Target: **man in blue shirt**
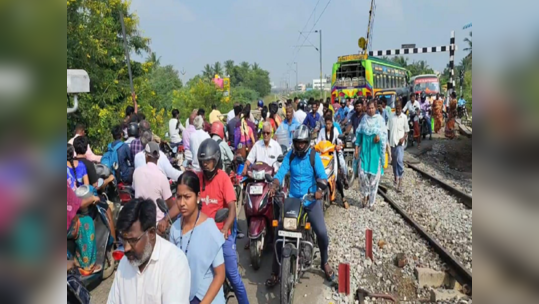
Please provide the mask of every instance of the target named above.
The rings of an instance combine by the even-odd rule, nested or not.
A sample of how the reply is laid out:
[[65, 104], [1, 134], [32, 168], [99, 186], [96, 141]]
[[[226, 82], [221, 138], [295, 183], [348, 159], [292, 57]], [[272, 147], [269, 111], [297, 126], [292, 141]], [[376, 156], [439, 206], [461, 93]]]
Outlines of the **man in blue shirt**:
[[112, 135], [114, 140], [111, 147], [115, 147], [119, 144], [121, 144], [120, 148], [117, 149], [118, 159], [118, 174], [121, 180], [120, 181], [128, 184], [132, 184], [132, 179], [134, 168], [134, 160], [129, 145], [122, 142], [123, 135], [123, 131], [121, 126], [117, 125], [112, 128]]
[[289, 141], [291, 144], [294, 133], [299, 126], [301, 125], [297, 119], [295, 119], [294, 115], [294, 111], [292, 106], [291, 104], [286, 106], [286, 119], [282, 122], [277, 131], [278, 132], [283, 129], [287, 131], [289, 135]]
[[[334, 280], [335, 275], [331, 267], [328, 262], [328, 251], [329, 241], [323, 212], [322, 201], [323, 193], [317, 189], [317, 180], [323, 180], [327, 181], [327, 177], [324, 166], [320, 157], [317, 153], [311, 152], [310, 143], [310, 133], [307, 126], [302, 125], [296, 130], [293, 140], [294, 149], [289, 152], [284, 159], [280, 168], [275, 177], [273, 183], [274, 189], [277, 189], [282, 183], [286, 175], [290, 173], [289, 197], [285, 202], [296, 199], [302, 199], [304, 195], [311, 193], [315, 193], [315, 201], [309, 202], [305, 202], [304, 207], [317, 238], [318, 244], [321, 254], [321, 267], [329, 281]], [[277, 258], [280, 253], [280, 247], [277, 245], [278, 251], [273, 261], [272, 276], [266, 283], [267, 287], [275, 287], [279, 282], [278, 276], [279, 270]], [[314, 169], [311, 163], [311, 153], [314, 153]]]
[[337, 112], [335, 115], [335, 120], [336, 122], [340, 122], [346, 119], [350, 111], [350, 110], [346, 105], [346, 100], [342, 99], [344, 100], [341, 100], [341, 106], [337, 111]]
[[321, 117], [319, 113], [318, 112], [319, 108], [319, 104], [313, 100], [310, 100], [309, 104], [310, 104], [312, 110], [311, 113], [308, 113], [303, 123], [305, 125], [311, 130], [313, 130], [317, 127], [317, 123], [320, 121]]

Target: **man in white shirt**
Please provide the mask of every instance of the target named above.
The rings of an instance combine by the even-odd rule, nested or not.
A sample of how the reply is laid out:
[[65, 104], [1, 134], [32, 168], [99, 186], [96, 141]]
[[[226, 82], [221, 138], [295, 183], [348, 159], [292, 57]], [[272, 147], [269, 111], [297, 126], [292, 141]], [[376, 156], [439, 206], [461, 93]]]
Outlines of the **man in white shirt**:
[[305, 111], [306, 105], [303, 101], [302, 101], [297, 104], [297, 109], [294, 113], [294, 116], [299, 123], [302, 125], [307, 115]]
[[[182, 173], [182, 172], [174, 168], [170, 162], [165, 154], [161, 151], [159, 151], [159, 157], [157, 163], [158, 168], [162, 171], [165, 176], [169, 179], [176, 181], [178, 180]], [[146, 155], [144, 150], [135, 155], [134, 160], [134, 164], [135, 170], [141, 167], [146, 166], [147, 162], [146, 161]], [[153, 135], [151, 131], [144, 131], [140, 139], [142, 146], [145, 147], [148, 143], [152, 142]]]
[[395, 177], [394, 184], [398, 192], [401, 192], [402, 179], [404, 172], [404, 146], [406, 143], [406, 139], [409, 132], [409, 127], [406, 115], [403, 114], [401, 101], [397, 101], [395, 105], [396, 113], [389, 118], [389, 144], [391, 148], [393, 173]]
[[274, 165], [280, 155], [284, 155], [282, 149], [278, 142], [271, 138], [272, 134], [272, 127], [270, 122], [264, 122], [262, 130], [263, 139], [256, 142], [249, 154], [246, 161], [243, 174], [246, 174], [249, 166], [257, 162], [262, 162], [272, 166]]
[[416, 94], [412, 93], [410, 96], [410, 100], [407, 103], [402, 110], [404, 113], [409, 112], [410, 115], [413, 116], [417, 114], [420, 108], [420, 104], [419, 103], [416, 99]]
[[119, 215], [117, 226], [124, 242], [125, 255], [120, 262], [115, 278], [109, 293], [107, 304], [153, 304], [157, 303], [178, 304], [189, 304], [191, 280], [191, 273], [187, 258], [183, 252], [171, 243], [163, 239], [156, 234], [156, 206], [151, 200], [136, 199], [126, 204]]
[[174, 144], [178, 144], [181, 142], [182, 138], [180, 134], [180, 133], [184, 131], [184, 127], [179, 120], [179, 110], [177, 109], [173, 109], [172, 114], [172, 118], [169, 122], [169, 132], [170, 142]]
[[194, 119], [193, 124], [196, 131], [191, 134], [189, 138], [190, 143], [189, 144], [189, 148], [191, 152], [192, 158], [192, 165], [194, 169], [198, 170], [200, 168], [197, 155], [200, 144], [205, 140], [210, 138], [209, 134], [204, 131], [204, 119], [200, 116], [198, 116]]

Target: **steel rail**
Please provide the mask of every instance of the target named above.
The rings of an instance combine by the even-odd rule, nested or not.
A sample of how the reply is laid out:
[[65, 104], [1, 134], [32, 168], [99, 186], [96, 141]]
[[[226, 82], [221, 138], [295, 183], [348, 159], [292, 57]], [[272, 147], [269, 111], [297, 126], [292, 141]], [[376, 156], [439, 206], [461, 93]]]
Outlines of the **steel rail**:
[[437, 178], [426, 172], [414, 165], [409, 163], [407, 163], [408, 167], [419, 173], [436, 183], [449, 192], [458, 198], [460, 202], [467, 206], [468, 208], [472, 209], [472, 196], [469, 195], [452, 186]]
[[421, 236], [429, 242], [429, 243], [441, 257], [443, 261], [447, 263], [450, 267], [452, 271], [450, 271], [451, 274], [463, 287], [466, 286], [471, 290], [472, 284], [472, 273], [468, 270], [449, 252], [432, 236], [419, 224], [415, 221], [396, 203], [383, 191], [379, 189], [378, 193], [389, 203], [391, 207], [397, 211], [410, 225], [416, 229]]

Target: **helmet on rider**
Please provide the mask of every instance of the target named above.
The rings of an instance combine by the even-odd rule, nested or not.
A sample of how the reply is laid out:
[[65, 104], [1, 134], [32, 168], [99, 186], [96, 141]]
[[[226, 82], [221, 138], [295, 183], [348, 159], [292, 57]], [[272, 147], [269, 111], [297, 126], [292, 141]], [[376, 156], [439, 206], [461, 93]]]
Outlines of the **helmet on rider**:
[[130, 123], [128, 127], [127, 134], [128, 132], [128, 137], [133, 137], [138, 138], [139, 136], [139, 127], [138, 123]]
[[259, 108], [263, 108], [264, 107], [264, 103], [263, 100], [258, 100], [258, 106]]
[[340, 104], [343, 106], [345, 106], [347, 101], [346, 102], [346, 98], [345, 100], [344, 98], [340, 100]]
[[300, 125], [295, 131], [293, 136], [293, 140], [294, 150], [297, 156], [300, 157], [304, 157], [307, 153], [309, 149], [310, 145], [309, 146], [310, 140], [310, 132], [308, 126], [304, 125]]
[[[205, 139], [201, 144], [198, 151], [197, 156], [199, 163], [204, 175], [205, 179], [212, 180], [217, 173], [218, 168], [222, 168], [221, 161], [221, 153], [220, 148], [216, 141], [212, 139]], [[213, 160], [215, 162], [210, 162]]]
[[224, 139], [225, 135], [224, 134], [224, 127], [222, 123], [217, 121], [211, 125], [211, 129], [210, 134], [211, 136], [216, 135], [220, 137], [222, 139]]
[[298, 104], [298, 110], [300, 110], [305, 111], [306, 105], [307, 104], [303, 101], [300, 101]]

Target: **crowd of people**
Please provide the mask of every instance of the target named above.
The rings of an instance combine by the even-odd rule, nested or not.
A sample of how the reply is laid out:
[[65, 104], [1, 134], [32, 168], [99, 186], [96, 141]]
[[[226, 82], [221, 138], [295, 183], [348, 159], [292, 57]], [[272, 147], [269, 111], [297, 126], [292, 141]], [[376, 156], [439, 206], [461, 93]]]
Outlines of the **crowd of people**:
[[[435, 133], [441, 129], [443, 103], [439, 97], [433, 100], [417, 102], [415, 93], [409, 99], [396, 99], [394, 112], [385, 99], [345, 99], [335, 102], [310, 99], [307, 103], [298, 98], [286, 101], [283, 108], [276, 102], [266, 105], [261, 101], [257, 103], [260, 117], [255, 121], [250, 105], [235, 104], [232, 110], [223, 116], [214, 104], [207, 122], [204, 109], [194, 109], [183, 125], [180, 120], [180, 110], [174, 109], [169, 123], [168, 140], [171, 146], [184, 146], [185, 162], [180, 165], [173, 164], [160, 148], [161, 139], [153, 133], [150, 124], [132, 107], [127, 108], [125, 120], [110, 131], [113, 139], [103, 157], [93, 153], [82, 125], [77, 126], [74, 136], [67, 145], [68, 237], [76, 243], [74, 264], [83, 276], [100, 270], [96, 263], [95, 226], [86, 210], [96, 203], [106, 209], [114, 244], [123, 243], [125, 256], [120, 262], [108, 300], [110, 304], [147, 302], [186, 303], [226, 303], [223, 284], [228, 281], [240, 304], [249, 303], [245, 287], [238, 270], [236, 241], [243, 236], [237, 225], [237, 197], [228, 170], [236, 156], [245, 158], [244, 175], [252, 164], [261, 161], [273, 167], [279, 156], [285, 157], [275, 176], [271, 193], [277, 205], [285, 203], [279, 188], [286, 176], [290, 177], [288, 197], [301, 198], [308, 193], [315, 193], [315, 201], [304, 204], [317, 239], [322, 259], [320, 266], [329, 281], [336, 277], [328, 261], [329, 239], [321, 206], [322, 193], [314, 181], [328, 179], [320, 155], [314, 153], [311, 143], [314, 133], [316, 142], [329, 141], [337, 147], [339, 166], [348, 174], [342, 151], [344, 144], [339, 135], [346, 133], [354, 134], [355, 153], [353, 169], [357, 174], [364, 207], [374, 208], [379, 183], [387, 161], [392, 164], [397, 192], [402, 189], [404, 147], [410, 130], [406, 112], [411, 115], [432, 108]], [[99, 194], [111, 183], [132, 185], [135, 198], [123, 206], [115, 223], [106, 197]], [[446, 137], [453, 138], [457, 103], [454, 94], [446, 124]], [[97, 177], [95, 163], [113, 163], [111, 176], [105, 179]], [[278, 256], [274, 256], [272, 274], [266, 283], [269, 289], [279, 284]], [[93, 195], [80, 199], [68, 194], [84, 185], [90, 189]], [[282, 145], [275, 140], [276, 133], [288, 135], [290, 144], [284, 156]], [[228, 208], [228, 215], [224, 221], [216, 221], [217, 213]], [[169, 212], [161, 212], [157, 201], [164, 201]], [[177, 186], [173, 195], [171, 181]]]

